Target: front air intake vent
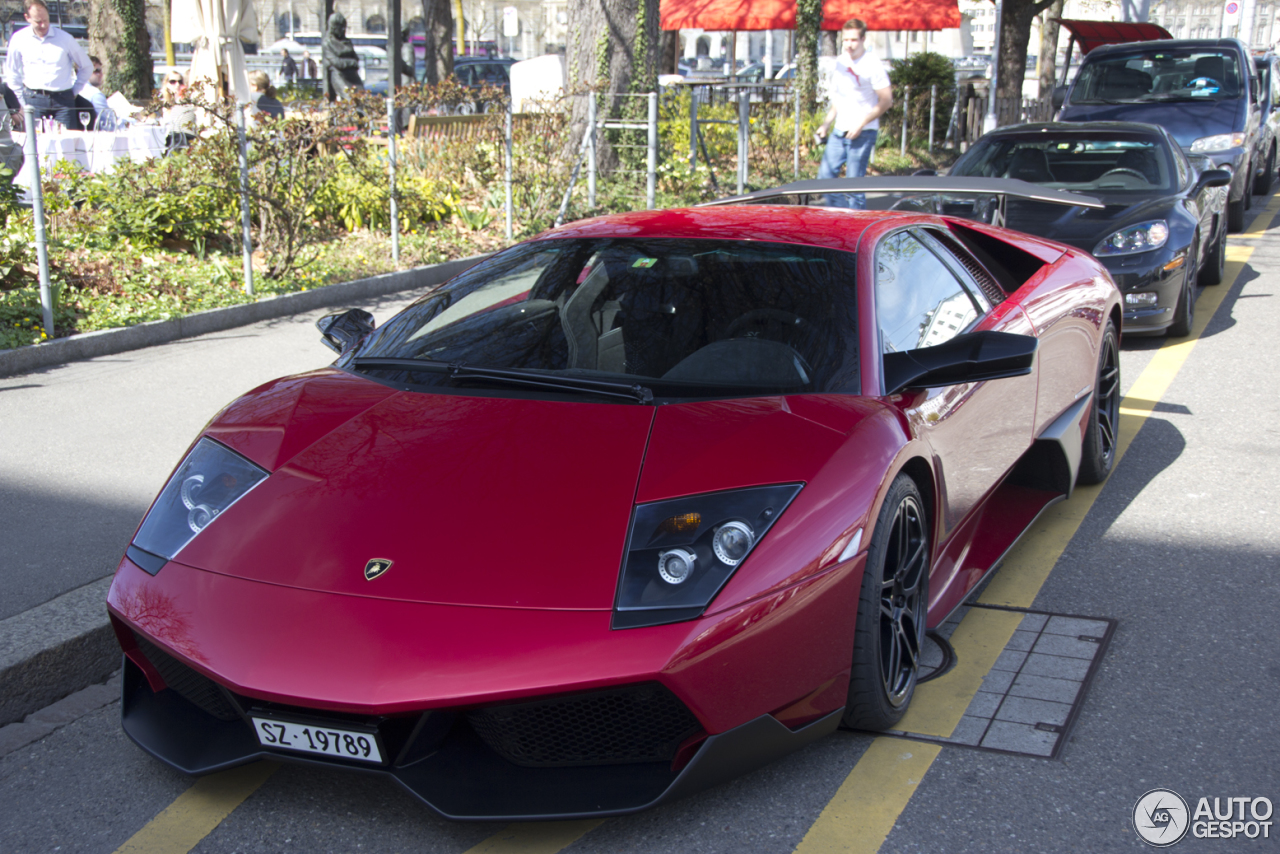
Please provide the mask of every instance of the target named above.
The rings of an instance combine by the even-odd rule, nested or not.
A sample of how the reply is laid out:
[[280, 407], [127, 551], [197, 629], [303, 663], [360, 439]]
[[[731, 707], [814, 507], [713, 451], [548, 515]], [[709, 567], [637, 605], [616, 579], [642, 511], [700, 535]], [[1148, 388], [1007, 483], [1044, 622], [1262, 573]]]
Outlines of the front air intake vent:
[[220, 720], [227, 721], [239, 720], [241, 716], [223, 691], [212, 681], [172, 656], [141, 634], [134, 632], [134, 636], [140, 650], [159, 673], [168, 687], [205, 712]]
[[531, 767], [548, 767], [655, 762], [671, 762], [680, 744], [700, 730], [699, 721], [675, 695], [657, 682], [640, 685], [524, 703], [480, 708], [467, 714], [473, 729], [495, 752], [514, 764]]

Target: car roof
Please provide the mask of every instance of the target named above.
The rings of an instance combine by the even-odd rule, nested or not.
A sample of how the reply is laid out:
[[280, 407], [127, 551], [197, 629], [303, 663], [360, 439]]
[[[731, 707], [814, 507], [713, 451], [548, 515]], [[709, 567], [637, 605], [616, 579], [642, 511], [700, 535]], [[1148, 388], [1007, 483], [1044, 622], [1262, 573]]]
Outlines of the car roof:
[[1233, 38], [1223, 38], [1219, 39], [1166, 39], [1141, 42], [1131, 42], [1098, 46], [1085, 57], [1082, 64], [1087, 64], [1106, 56], [1154, 49], [1167, 51], [1185, 48], [1228, 48], [1247, 53], [1243, 43]]
[[578, 221], [544, 233], [535, 239], [570, 238], [647, 237], [692, 238], [791, 243], [825, 247], [853, 253], [864, 230], [875, 222], [888, 217], [904, 217], [902, 213], [783, 205], [731, 205], [720, 207], [642, 211], [602, 216]]

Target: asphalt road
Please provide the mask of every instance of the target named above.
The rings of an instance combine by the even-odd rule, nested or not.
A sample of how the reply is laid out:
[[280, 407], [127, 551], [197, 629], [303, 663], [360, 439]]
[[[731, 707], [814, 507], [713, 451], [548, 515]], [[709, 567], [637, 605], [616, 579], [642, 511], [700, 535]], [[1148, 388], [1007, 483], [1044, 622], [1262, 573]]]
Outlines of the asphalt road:
[[[945, 746], [894, 820], [881, 852], [1143, 851], [1130, 820], [1135, 802], [1147, 790], [1167, 786], [1188, 800], [1263, 796], [1280, 804], [1275, 725], [1280, 699], [1280, 647], [1273, 628], [1280, 609], [1280, 533], [1275, 485], [1280, 475], [1277, 331], [1280, 327], [1280, 229], [1230, 241], [1253, 252], [1199, 340], [1171, 351], [1161, 339], [1132, 339], [1121, 352], [1125, 388], [1173, 358], [1177, 371], [1035, 598], [1034, 608], [1119, 621], [1069, 742], [1057, 761]], [[528, 827], [446, 823], [384, 779], [282, 766], [209, 831], [181, 848], [147, 847], [144, 829], [192, 809], [193, 781], [146, 757], [119, 730], [119, 703], [111, 703], [0, 759], [0, 851], [114, 852], [131, 839], [134, 851], [261, 852], [285, 851], [544, 852], [777, 852], [875, 849], [824, 847], [807, 838], [874, 740], [843, 731], [735, 782], [650, 812], [565, 830], [561, 842], [541, 840]], [[307, 318], [297, 318], [0, 381], [0, 513], [5, 538], [2, 617], [110, 571], [137, 520], [196, 430], [222, 403], [263, 379], [328, 362]], [[1197, 839], [1187, 836], [1176, 851], [1280, 850], [1280, 839]], [[854, 824], [883, 810], [878, 789], [853, 790], [844, 821]], [[894, 741], [904, 751], [918, 750], [918, 742]], [[1220, 295], [1205, 290], [1201, 305]]]

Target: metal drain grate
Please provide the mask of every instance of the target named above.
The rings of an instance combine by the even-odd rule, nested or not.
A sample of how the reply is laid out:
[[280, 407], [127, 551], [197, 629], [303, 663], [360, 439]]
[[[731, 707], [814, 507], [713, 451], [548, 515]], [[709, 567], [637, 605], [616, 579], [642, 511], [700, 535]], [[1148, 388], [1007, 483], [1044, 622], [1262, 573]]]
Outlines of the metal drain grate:
[[[1096, 671], [1115, 630], [1116, 622], [1108, 618], [1084, 617], [1002, 607], [974, 605], [978, 607], [1024, 614], [1021, 623], [989, 672], [949, 738], [899, 731], [888, 733], [912, 739], [1036, 757], [1057, 758], [1070, 733]], [[964, 614], [958, 614], [937, 630], [940, 636], [947, 639]]]

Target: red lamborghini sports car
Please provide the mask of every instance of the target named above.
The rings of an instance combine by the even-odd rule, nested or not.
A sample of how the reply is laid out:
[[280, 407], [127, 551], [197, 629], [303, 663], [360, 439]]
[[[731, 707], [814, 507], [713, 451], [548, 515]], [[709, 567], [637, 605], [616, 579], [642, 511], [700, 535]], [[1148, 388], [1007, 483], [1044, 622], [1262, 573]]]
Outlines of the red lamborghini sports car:
[[341, 354], [331, 367], [267, 383], [228, 405], [197, 437], [139, 526], [109, 590], [110, 617], [125, 654], [122, 727], [144, 749], [174, 768], [198, 775], [266, 757], [387, 774], [444, 816], [463, 819], [561, 818], [630, 813], [739, 775], [838, 728], [889, 729], [913, 698], [923, 634], [958, 606], [1044, 507], [1107, 475], [1114, 461], [1118, 402], [1119, 294], [1103, 267], [1086, 252], [986, 224], [932, 215], [749, 204], [614, 215], [573, 223], [493, 255], [422, 298], [379, 328], [356, 309], [321, 320], [322, 335]]

